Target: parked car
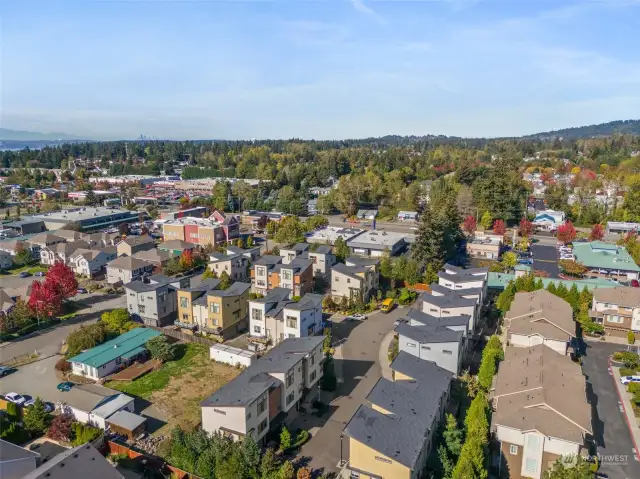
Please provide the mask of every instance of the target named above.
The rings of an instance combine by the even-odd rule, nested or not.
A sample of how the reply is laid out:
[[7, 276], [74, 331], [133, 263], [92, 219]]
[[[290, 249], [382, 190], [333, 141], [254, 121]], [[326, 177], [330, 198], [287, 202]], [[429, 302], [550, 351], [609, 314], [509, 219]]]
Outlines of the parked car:
[[[54, 411], [55, 407], [52, 403], [46, 402], [44, 402], [44, 408], [46, 413], [50, 413]], [[32, 407], [35, 403], [35, 399], [30, 399], [23, 404], [23, 407]]]
[[88, 293], [88, 290], [85, 288], [78, 288], [77, 290], [77, 294], [84, 294]]
[[530, 258], [522, 258], [522, 257], [518, 259], [518, 263], [520, 264], [527, 265], [531, 265], [533, 264], [533, 260]]
[[17, 393], [13, 392], [11, 392], [6, 394], [5, 393], [4, 398], [8, 401], [14, 403], [21, 406], [25, 403], [25, 398], [21, 395]]
[[20, 279], [21, 278], [26, 278], [32, 276], [32, 274], [31, 273], [27, 271], [24, 271], [19, 274]]
[[357, 313], [346, 317], [345, 319], [348, 320], [366, 320], [367, 318], [367, 316], [363, 314]]
[[0, 377], [3, 377], [11, 373], [15, 369], [4, 366], [0, 366]]
[[394, 321], [394, 326], [399, 326], [399, 325], [407, 322], [407, 321], [401, 318]]
[[42, 277], [46, 276], [46, 273], [44, 272], [37, 272], [33, 275], [35, 276]]
[[640, 383], [640, 377], [639, 375], [635, 375], [633, 376], [629, 376], [621, 377], [621, 382], [623, 385], [627, 385], [632, 382], [636, 383]]
[[640, 287], [640, 282], [636, 279], [632, 279], [631, 282], [631, 287]]
[[74, 383], [67, 381], [68, 382], [63, 382], [57, 385], [57, 388], [59, 391], [66, 392], [70, 391], [71, 389], [74, 385]]

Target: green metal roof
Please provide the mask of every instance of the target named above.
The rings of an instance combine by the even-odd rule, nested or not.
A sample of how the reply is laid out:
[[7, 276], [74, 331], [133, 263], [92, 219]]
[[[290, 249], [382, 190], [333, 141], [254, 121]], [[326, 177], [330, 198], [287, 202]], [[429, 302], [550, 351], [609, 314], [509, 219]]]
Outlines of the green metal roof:
[[132, 350], [127, 353], [122, 355], [122, 358], [127, 359], [133, 358], [146, 351], [145, 347], [140, 346]]
[[151, 339], [161, 334], [154, 330], [140, 327], [127, 332], [113, 339], [73, 357], [69, 359], [70, 362], [81, 363], [97, 368], [114, 360], [119, 357], [127, 358], [136, 351], [140, 351], [145, 343]]
[[[578, 280], [567, 280], [551, 278], [540, 278], [545, 288], [552, 282], [556, 287], [562, 284], [569, 289], [575, 284], [580, 292], [585, 286], [588, 290], [592, 290], [596, 288], [611, 288], [619, 286], [617, 283], [601, 278]], [[488, 277], [488, 288], [502, 290], [507, 286], [509, 282], [516, 279], [514, 274], [489, 272]]]
[[639, 272], [640, 268], [626, 250], [623, 246], [607, 243], [600, 241], [583, 243], [574, 243], [573, 250], [577, 262], [584, 264], [587, 268], [597, 268]]

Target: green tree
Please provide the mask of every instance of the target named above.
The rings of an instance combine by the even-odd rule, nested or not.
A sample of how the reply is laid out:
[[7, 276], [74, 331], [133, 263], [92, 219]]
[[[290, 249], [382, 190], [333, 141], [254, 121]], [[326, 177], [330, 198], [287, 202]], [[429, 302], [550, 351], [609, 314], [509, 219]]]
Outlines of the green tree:
[[127, 309], [123, 308], [118, 308], [113, 310], [104, 312], [101, 316], [101, 323], [108, 333], [118, 335], [138, 327], [138, 324], [131, 320], [131, 317]]
[[68, 335], [66, 342], [67, 342], [67, 357], [71, 357], [80, 353], [81, 351], [92, 348], [104, 342], [107, 337], [105, 329], [103, 325], [99, 323], [91, 325], [86, 325], [82, 326]]
[[271, 448], [267, 448], [261, 459], [260, 470], [260, 475], [261, 479], [273, 479], [274, 474], [278, 471], [278, 463], [275, 456], [274, 452]]
[[514, 268], [517, 264], [517, 256], [515, 253], [511, 252], [507, 252], [503, 254], [502, 261], [501, 261], [504, 268], [510, 270]]
[[204, 272], [202, 278], [205, 279], [213, 279], [217, 278], [217, 273], [208, 267], [207, 267]]
[[283, 427], [281, 432], [280, 435], [280, 449], [284, 451], [288, 449], [291, 445], [291, 435], [287, 428]]
[[175, 356], [175, 349], [173, 345], [169, 343], [167, 337], [163, 335], [161, 335], [153, 338], [146, 342], [145, 346], [151, 355], [152, 358], [165, 362], [173, 360]]
[[412, 285], [420, 282], [421, 278], [418, 263], [414, 260], [409, 260], [406, 265], [403, 278], [406, 284]]
[[30, 250], [23, 247], [18, 247], [16, 250], [16, 254], [13, 259], [14, 265], [22, 267], [32, 264], [37, 260], [33, 256]]
[[248, 248], [252, 248], [254, 246], [254, 242], [253, 235], [252, 237], [251, 235], [247, 237], [246, 243], [246, 247]]
[[349, 248], [343, 238], [340, 235], [335, 241], [333, 249], [333, 252], [339, 262], [344, 262], [350, 254]]
[[493, 219], [490, 212], [489, 211], [485, 211], [482, 216], [479, 225], [483, 230], [488, 230], [491, 228]]
[[446, 425], [443, 434], [444, 443], [448, 452], [453, 458], [457, 458], [461, 453], [463, 442], [463, 431], [458, 426], [455, 416], [450, 413], [446, 415]]
[[249, 435], [243, 440], [241, 448], [244, 465], [244, 469], [250, 477], [257, 477], [260, 467], [260, 449], [253, 437]]
[[49, 416], [46, 411], [44, 402], [38, 397], [32, 406], [27, 408], [23, 418], [24, 428], [33, 435], [37, 435], [39, 436], [45, 433], [47, 429], [49, 421]]
[[379, 271], [381, 276], [386, 279], [390, 280], [393, 275], [393, 265], [389, 253], [388, 249], [384, 251], [384, 252], [380, 261]]
[[551, 468], [545, 471], [543, 475], [544, 479], [594, 479], [594, 473], [591, 469], [591, 464], [588, 462], [580, 455], [574, 456], [562, 456], [558, 459], [556, 461]]
[[225, 290], [229, 288], [233, 282], [230, 277], [228, 273], [224, 270], [220, 275], [220, 280], [219, 289], [221, 290]]
[[276, 242], [287, 245], [291, 245], [300, 242], [304, 242], [306, 229], [304, 224], [295, 216], [289, 216], [284, 218], [283, 218], [274, 238]]
[[443, 479], [451, 479], [453, 470], [455, 464], [450, 458], [446, 448], [442, 445], [439, 445], [437, 451], [439, 461]]
[[295, 470], [291, 462], [289, 461], [285, 461], [280, 468], [278, 472], [278, 479], [294, 479]]

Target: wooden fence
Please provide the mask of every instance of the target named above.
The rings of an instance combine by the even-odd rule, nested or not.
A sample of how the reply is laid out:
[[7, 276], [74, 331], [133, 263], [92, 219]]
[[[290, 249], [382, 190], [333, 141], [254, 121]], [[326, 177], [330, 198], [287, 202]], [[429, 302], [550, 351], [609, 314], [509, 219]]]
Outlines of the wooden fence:
[[188, 334], [181, 331], [167, 328], [163, 328], [147, 325], [145, 326], [148, 328], [153, 329], [167, 336], [183, 341], [195, 343], [202, 344], [209, 347], [216, 344], [220, 344], [216, 341], [211, 339], [205, 338], [191, 334]]

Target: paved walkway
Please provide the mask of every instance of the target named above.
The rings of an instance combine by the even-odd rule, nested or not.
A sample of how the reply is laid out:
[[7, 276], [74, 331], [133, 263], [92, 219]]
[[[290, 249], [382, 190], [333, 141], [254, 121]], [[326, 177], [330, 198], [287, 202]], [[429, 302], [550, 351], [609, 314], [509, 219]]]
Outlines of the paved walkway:
[[637, 418], [635, 416], [628, 392], [627, 393], [626, 388], [620, 381], [621, 377], [619, 372], [619, 368], [609, 365], [610, 369], [612, 370], [618, 396], [621, 402], [625, 417], [633, 442], [636, 458], [639, 454], [640, 436], [640, 429]]
[[381, 369], [381, 376], [386, 379], [393, 380], [392, 372], [388, 358], [388, 350], [391, 342], [394, 336], [394, 331], [392, 330], [384, 337], [380, 345], [378, 361], [380, 365]]

